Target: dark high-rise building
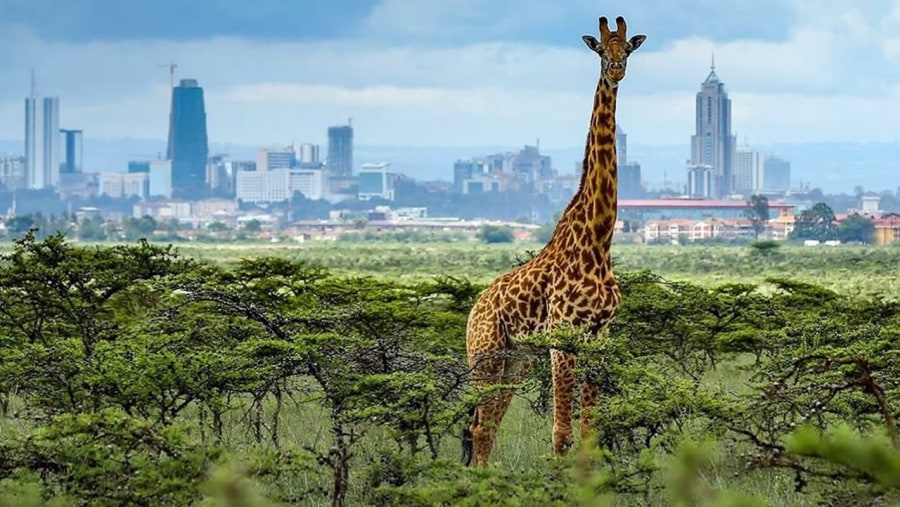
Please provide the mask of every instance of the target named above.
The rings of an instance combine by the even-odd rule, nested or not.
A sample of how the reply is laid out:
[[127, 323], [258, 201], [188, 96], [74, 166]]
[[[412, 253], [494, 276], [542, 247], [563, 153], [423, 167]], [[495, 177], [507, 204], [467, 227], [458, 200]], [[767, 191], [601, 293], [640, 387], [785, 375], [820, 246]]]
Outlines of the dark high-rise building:
[[454, 163], [454, 188], [457, 193], [463, 193], [466, 180], [472, 179], [476, 174], [480, 174], [482, 171], [482, 164], [471, 160], [459, 160]]
[[198, 198], [207, 193], [206, 176], [206, 169], [208, 157], [208, 144], [203, 90], [195, 79], [183, 79], [173, 90], [170, 140], [171, 138], [170, 152], [172, 176], [172, 197], [183, 198]]
[[351, 125], [328, 128], [328, 146], [327, 169], [330, 177], [347, 177], [352, 176], [353, 172], [352, 158], [353, 152], [353, 130]]
[[128, 173], [145, 173], [149, 174], [151, 170], [151, 163], [148, 161], [128, 161]]
[[82, 172], [82, 130], [60, 129], [59, 132], [62, 139], [63, 155], [63, 161], [60, 165], [59, 170], [61, 174], [76, 174]]

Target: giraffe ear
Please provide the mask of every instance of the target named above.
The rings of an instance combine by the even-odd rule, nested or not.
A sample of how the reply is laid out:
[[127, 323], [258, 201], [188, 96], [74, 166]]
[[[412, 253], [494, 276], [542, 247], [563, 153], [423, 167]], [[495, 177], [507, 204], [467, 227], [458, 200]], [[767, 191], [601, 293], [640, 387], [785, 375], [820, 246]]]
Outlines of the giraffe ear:
[[634, 35], [629, 41], [629, 47], [630, 45], [629, 53], [634, 51], [638, 49], [643, 43], [646, 39], [646, 35]]
[[582, 39], [585, 43], [589, 49], [599, 54], [601, 52], [600, 43], [594, 36], [588, 35], [582, 35]]

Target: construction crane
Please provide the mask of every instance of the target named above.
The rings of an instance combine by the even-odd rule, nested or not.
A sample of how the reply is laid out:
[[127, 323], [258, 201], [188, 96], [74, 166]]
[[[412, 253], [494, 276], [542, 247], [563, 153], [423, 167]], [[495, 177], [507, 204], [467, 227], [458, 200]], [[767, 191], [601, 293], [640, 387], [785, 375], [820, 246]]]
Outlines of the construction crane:
[[175, 70], [178, 66], [173, 60], [168, 63], [164, 64], [157, 64], [158, 67], [168, 67], [170, 75], [170, 93], [174, 88], [174, 80]]
[[171, 101], [170, 106], [170, 111], [169, 126], [168, 139], [166, 153], [166, 159], [173, 159], [173, 129], [171, 112], [174, 105], [174, 80], [175, 70], [178, 66], [172, 59], [168, 64], [157, 64], [158, 67], [168, 67], [170, 75], [170, 89], [169, 100]]

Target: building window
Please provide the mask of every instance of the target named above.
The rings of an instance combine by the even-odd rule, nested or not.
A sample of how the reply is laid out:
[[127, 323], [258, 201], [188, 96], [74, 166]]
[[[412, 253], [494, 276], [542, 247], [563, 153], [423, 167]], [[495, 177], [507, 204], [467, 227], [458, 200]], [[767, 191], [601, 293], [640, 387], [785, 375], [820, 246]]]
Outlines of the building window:
[[710, 123], [712, 122], [712, 98], [709, 96], [707, 96], [707, 122]]

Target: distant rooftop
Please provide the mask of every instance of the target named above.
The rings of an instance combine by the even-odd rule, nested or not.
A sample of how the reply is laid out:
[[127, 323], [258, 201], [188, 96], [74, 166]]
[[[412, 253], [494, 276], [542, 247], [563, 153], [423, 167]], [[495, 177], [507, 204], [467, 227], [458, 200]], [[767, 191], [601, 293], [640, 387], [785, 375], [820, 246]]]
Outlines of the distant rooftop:
[[[618, 206], [620, 209], [625, 208], [653, 208], [657, 209], [674, 208], [682, 209], [687, 208], [706, 208], [725, 209], [748, 208], [747, 202], [736, 200], [717, 200], [695, 199], [638, 199], [636, 200], [618, 200]], [[794, 205], [770, 201], [769, 207], [775, 209], [789, 209], [794, 208]]]

